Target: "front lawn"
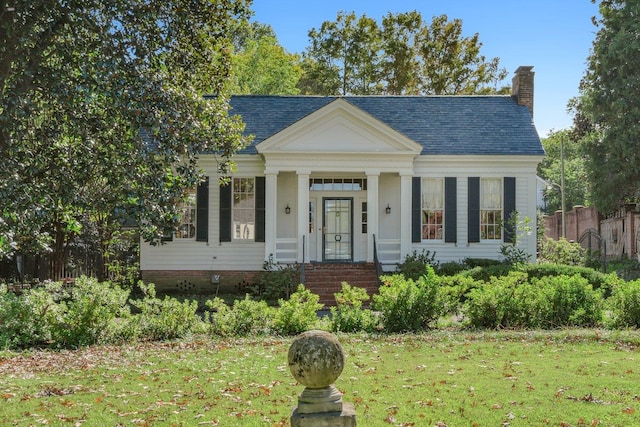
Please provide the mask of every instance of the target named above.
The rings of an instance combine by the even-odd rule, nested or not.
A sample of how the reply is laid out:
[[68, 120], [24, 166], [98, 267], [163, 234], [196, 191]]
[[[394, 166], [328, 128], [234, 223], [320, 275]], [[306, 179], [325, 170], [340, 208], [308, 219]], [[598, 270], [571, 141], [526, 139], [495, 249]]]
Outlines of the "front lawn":
[[[640, 425], [640, 367], [640, 334], [636, 331], [617, 331], [572, 329], [556, 331], [482, 332], [438, 330], [430, 333], [397, 335], [338, 334], [347, 356], [344, 372], [335, 384], [356, 407], [358, 426], [621, 426]], [[286, 426], [302, 387], [292, 378], [287, 365], [287, 353], [292, 338], [259, 338], [241, 339], [201, 338], [186, 340], [113, 346], [92, 346], [73, 351], [30, 350], [0, 353], [0, 425], [28, 426], [32, 425], [191, 426]]]

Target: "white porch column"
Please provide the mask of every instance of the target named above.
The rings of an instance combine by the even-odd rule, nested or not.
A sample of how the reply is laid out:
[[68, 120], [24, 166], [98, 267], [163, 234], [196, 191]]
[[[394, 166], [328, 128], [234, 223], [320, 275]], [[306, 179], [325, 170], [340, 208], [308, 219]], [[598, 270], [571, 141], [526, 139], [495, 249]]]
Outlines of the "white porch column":
[[367, 171], [366, 173], [367, 179], [367, 246], [366, 250], [367, 255], [366, 262], [374, 262], [373, 238], [374, 234], [379, 242], [379, 213], [381, 208], [379, 205], [379, 177], [380, 173]]
[[411, 253], [411, 236], [412, 214], [411, 186], [412, 182], [412, 175], [400, 175], [401, 182], [400, 189], [400, 225], [400, 261], [404, 260], [405, 257]]
[[277, 261], [276, 252], [277, 228], [277, 172], [267, 172], [265, 175], [265, 255], [264, 259], [268, 260], [270, 254], [273, 254], [275, 260]]
[[310, 172], [306, 171], [297, 171], [297, 210], [297, 263], [309, 262], [309, 237], [308, 233], [309, 213], [309, 180]]

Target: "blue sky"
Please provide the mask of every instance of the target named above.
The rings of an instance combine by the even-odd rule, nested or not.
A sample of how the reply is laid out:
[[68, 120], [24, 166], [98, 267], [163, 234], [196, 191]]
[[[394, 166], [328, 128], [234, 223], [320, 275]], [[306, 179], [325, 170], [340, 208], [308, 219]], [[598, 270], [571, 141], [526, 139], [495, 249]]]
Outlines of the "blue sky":
[[389, 1], [373, 0], [321, 0], [317, 1], [293, 0], [253, 0], [254, 20], [272, 25], [280, 43], [290, 52], [302, 53], [308, 45], [308, 31], [313, 28], [319, 28], [324, 21], [335, 21], [338, 11], [355, 12], [358, 17], [363, 14], [379, 20], [389, 12], [395, 13], [417, 10], [428, 23], [433, 16], [445, 14], [451, 19], [461, 18], [464, 37], [478, 33], [483, 46], [480, 52], [488, 58], [499, 57], [501, 66], [509, 72], [508, 85], [517, 67], [521, 65], [533, 65], [535, 74], [534, 119], [539, 135], [544, 138], [552, 131], [571, 127], [571, 117], [566, 111], [567, 102], [578, 94], [578, 85], [586, 69], [587, 60], [597, 29], [591, 24], [591, 17], [597, 14], [599, 8], [589, 0], [396, 0]]

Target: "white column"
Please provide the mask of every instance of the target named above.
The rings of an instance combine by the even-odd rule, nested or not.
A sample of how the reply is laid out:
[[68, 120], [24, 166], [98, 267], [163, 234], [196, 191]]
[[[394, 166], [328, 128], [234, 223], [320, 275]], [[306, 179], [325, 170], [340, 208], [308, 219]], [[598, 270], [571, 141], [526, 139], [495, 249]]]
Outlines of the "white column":
[[407, 255], [411, 254], [411, 239], [412, 217], [412, 206], [411, 193], [412, 175], [401, 175], [400, 196], [400, 261], [404, 260]]
[[275, 262], [277, 259], [276, 249], [277, 231], [277, 173], [271, 172], [265, 174], [265, 256], [264, 260], [268, 260], [270, 254], [273, 254]]
[[367, 246], [366, 250], [367, 255], [366, 262], [373, 262], [374, 258], [373, 247], [373, 235], [377, 236], [375, 240], [379, 241], [379, 214], [381, 207], [379, 204], [379, 172], [366, 172], [367, 176]]
[[309, 238], [308, 234], [309, 208], [309, 177], [310, 173], [308, 171], [303, 172], [297, 171], [297, 201], [296, 205], [297, 217], [297, 263], [309, 262]]

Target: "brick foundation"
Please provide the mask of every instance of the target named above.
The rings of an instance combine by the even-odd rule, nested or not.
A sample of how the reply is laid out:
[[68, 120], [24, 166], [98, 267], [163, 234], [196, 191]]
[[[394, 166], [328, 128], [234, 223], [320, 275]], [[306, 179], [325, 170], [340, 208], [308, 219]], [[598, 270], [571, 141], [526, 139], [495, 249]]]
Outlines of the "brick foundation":
[[[214, 271], [206, 270], [143, 270], [141, 273], [143, 282], [155, 284], [156, 290], [167, 292], [181, 292], [207, 294], [224, 293], [238, 293], [238, 283], [245, 282], [252, 283], [262, 271], [224, 271], [218, 270]], [[219, 276], [219, 283], [213, 283], [213, 275]]]

